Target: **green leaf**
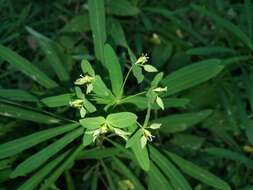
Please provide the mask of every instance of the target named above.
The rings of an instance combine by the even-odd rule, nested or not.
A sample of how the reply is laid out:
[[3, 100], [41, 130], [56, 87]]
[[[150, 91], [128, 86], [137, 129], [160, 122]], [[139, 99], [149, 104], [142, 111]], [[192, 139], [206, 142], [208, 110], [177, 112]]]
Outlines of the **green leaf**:
[[193, 4], [192, 3], [192, 8], [199, 13], [202, 14], [215, 21], [217, 25], [218, 25], [226, 30], [235, 36], [240, 40], [247, 46], [252, 50], [253, 50], [253, 45], [249, 37], [237, 26], [226, 19], [219, 16], [218, 15], [211, 12], [207, 10], [207, 9], [197, 5]]
[[96, 96], [108, 99], [113, 99], [113, 96], [111, 92], [106, 86], [102, 80], [100, 76], [96, 75], [95, 78], [96, 79], [92, 82], [93, 86], [93, 92], [94, 92]]
[[140, 166], [144, 171], [148, 171], [150, 167], [150, 162], [147, 146], [142, 147], [140, 140], [139, 138], [138, 140], [134, 142], [134, 143], [131, 147], [131, 148], [133, 151], [135, 155], [136, 159]]
[[131, 181], [134, 185], [136, 190], [145, 190], [145, 189], [139, 180], [132, 172], [122, 161], [115, 157], [113, 157], [114, 165], [115, 163], [116, 167], [119, 171], [121, 173]]
[[107, 116], [106, 121], [109, 123], [107, 124], [114, 126], [112, 127], [123, 128], [131, 126], [136, 123], [137, 119], [137, 116], [134, 114], [130, 112], [122, 112], [118, 113], [114, 113]]
[[15, 106], [10, 104], [0, 103], [0, 115], [8, 117], [16, 118], [18, 119], [32, 121], [37, 123], [52, 124], [59, 123], [60, 121], [59, 119], [55, 118], [52, 116], [41, 113], [23, 108]]
[[43, 149], [30, 157], [17, 166], [13, 172], [12, 171], [11, 177], [14, 178], [19, 176], [23, 176], [33, 171], [39, 167], [43, 164], [50, 158], [56, 154], [62, 149], [73, 141], [77, 138], [82, 134], [83, 134], [83, 128], [81, 128], [74, 130], [74, 131], [67, 134], [60, 139]]
[[220, 55], [232, 55], [236, 54], [236, 51], [230, 48], [218, 46], [204, 46], [202, 47], [192, 48], [186, 51], [187, 54], [190, 55], [204, 56], [207, 55], [205, 56]]
[[81, 63], [81, 67], [82, 71], [85, 75], [87, 72], [90, 76], [94, 77], [95, 76], [95, 72], [88, 60], [83, 59]]
[[86, 133], [90, 131], [85, 131], [83, 138], [83, 144], [84, 148], [89, 145], [93, 142], [93, 134], [91, 133]]
[[105, 15], [104, 0], [88, 0], [89, 13], [90, 23], [92, 31], [92, 37], [93, 35], [95, 53], [97, 60], [104, 64], [104, 44], [106, 40], [106, 34], [105, 19]]
[[75, 160], [79, 153], [82, 151], [83, 147], [82, 145], [79, 145], [74, 151], [70, 153], [70, 154], [64, 162], [50, 174], [50, 176], [46, 179], [44, 185], [43, 183], [39, 190], [48, 190], [51, 185], [57, 180], [66, 169], [70, 167], [70, 166]]
[[172, 185], [175, 189], [188, 190], [192, 190], [191, 186], [189, 184], [184, 177], [180, 172], [165, 156], [161, 154], [158, 150], [151, 146], [149, 146], [150, 150], [150, 156], [153, 161], [160, 169], [169, 179]]
[[133, 68], [133, 74], [137, 80], [138, 84], [142, 82], [144, 79], [144, 75], [142, 73], [142, 68], [138, 66], [135, 64], [137, 60], [136, 56], [134, 54], [130, 48], [127, 48], [128, 52], [131, 62], [131, 64]]
[[104, 47], [105, 65], [106, 69], [108, 70], [111, 83], [112, 89], [112, 91], [116, 97], [120, 97], [122, 93], [121, 89], [122, 87], [123, 81], [123, 77], [120, 64], [118, 60], [117, 56], [112, 47], [108, 44], [107, 43]]
[[59, 49], [58, 48], [58, 44], [55, 42], [46, 37], [29, 27], [26, 27], [26, 28], [30, 34], [31, 34], [37, 39], [42, 50], [46, 56], [48, 61], [48, 62], [53, 69], [60, 81], [67, 81], [71, 78], [70, 77], [61, 59], [60, 60], [60, 56], [58, 53]]
[[29, 77], [43, 86], [47, 88], [54, 88], [58, 86], [58, 85], [55, 81], [51, 80], [48, 76], [27, 60], [8, 48], [1, 45], [0, 46], [0, 58], [8, 62], [14, 67], [25, 74]]
[[89, 16], [88, 12], [85, 12], [81, 14], [73, 17], [70, 21], [67, 22], [61, 31], [61, 32], [66, 33], [78, 33], [87, 32], [91, 29]]
[[159, 187], [159, 190], [173, 190], [172, 186], [160, 170], [159, 170], [152, 161], [150, 164], [150, 170], [148, 172], [148, 190], [157, 190], [157, 187]]
[[40, 131], [24, 137], [19, 138], [14, 140], [0, 145], [0, 159], [8, 157], [14, 155], [32, 147], [42, 142], [62, 134], [74, 129], [79, 125], [77, 124], [67, 124], [69, 125], [65, 125], [57, 127], [50, 129]]
[[85, 128], [90, 129], [88, 130], [96, 129], [100, 127], [100, 125], [104, 124], [106, 121], [104, 117], [98, 116], [100, 117], [93, 117], [82, 119], [80, 120], [80, 124]]
[[214, 175], [208, 171], [186, 160], [170, 152], [166, 152], [168, 156], [172, 159], [173, 162], [177, 164], [177, 165], [183, 172], [204, 183], [211, 186], [216, 189], [225, 190], [229, 190], [231, 189], [227, 183], [221, 179]]
[[202, 83], [214, 77], [220, 72], [221, 72], [224, 67], [221, 64], [220, 60], [216, 59], [209, 59], [207, 60], [201, 61], [197, 63], [184, 67], [170, 74], [163, 79], [162, 84], [168, 88], [166, 95], [167, 96], [177, 93], [181, 91], [192, 87]]
[[118, 155], [122, 152], [121, 151], [119, 148], [109, 148], [101, 147], [97, 147], [92, 149], [87, 150], [87, 149], [83, 151], [79, 154], [78, 159], [82, 160], [83, 159], [97, 159], [97, 160], [106, 158]]
[[34, 95], [26, 91], [17, 89], [0, 89], [0, 97], [1, 97], [11, 100], [17, 101], [32, 102], [38, 102], [38, 98]]
[[37, 172], [20, 186], [18, 189], [19, 190], [26, 190], [31, 189], [29, 190], [35, 189], [50, 172], [66, 157], [69, 152], [70, 151], [67, 151], [59, 156], [55, 159], [50, 162], [46, 165], [40, 170]]
[[242, 154], [237, 152], [232, 151], [228, 149], [213, 147], [209, 148], [206, 148], [205, 151], [207, 153], [210, 155], [214, 156], [218, 158], [226, 159], [236, 161], [250, 167], [251, 168], [253, 168], [253, 160], [252, 160], [248, 158]]
[[107, 26], [108, 34], [113, 40], [115, 44], [126, 48], [128, 47], [126, 37], [123, 29], [121, 24], [120, 23], [117, 19], [111, 19], [113, 18], [109, 19], [108, 20]]
[[158, 71], [154, 66], [147, 64], [146, 63], [143, 67], [145, 71], [150, 72], [158, 72]]
[[126, 148], [128, 148], [134, 146], [139, 140], [140, 142], [140, 139], [143, 134], [143, 130], [141, 129], [137, 130], [134, 134], [134, 135], [131, 136], [129, 140], [128, 140], [126, 144]]
[[202, 121], [209, 116], [212, 112], [212, 110], [204, 110], [199, 112], [193, 113], [195, 112], [191, 113], [176, 114], [159, 118], [152, 121], [152, 123], [162, 123], [161, 132], [166, 133], [174, 133], [183, 131], [190, 127], [191, 127]]
[[107, 5], [109, 13], [110, 13], [117, 16], [134, 16], [140, 13], [140, 10], [138, 8], [133, 6], [129, 1], [125, 0], [109, 0]]
[[57, 107], [69, 105], [70, 102], [72, 97], [73, 97], [73, 94], [69, 93], [65, 94], [64, 94], [48, 97], [44, 98], [40, 100], [40, 101], [48, 107]]

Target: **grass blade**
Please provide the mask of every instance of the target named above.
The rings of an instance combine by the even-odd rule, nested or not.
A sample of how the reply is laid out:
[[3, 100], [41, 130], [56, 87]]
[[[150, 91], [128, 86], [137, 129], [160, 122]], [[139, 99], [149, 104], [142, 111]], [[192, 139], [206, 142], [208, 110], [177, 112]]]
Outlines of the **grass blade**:
[[62, 126], [61, 126], [50, 129], [49, 129], [34, 133], [30, 135], [16, 139], [14, 140], [0, 145], [0, 159], [8, 157], [14, 155], [32, 147], [42, 142], [67, 132], [74, 129], [79, 125], [77, 124], [70, 124]]
[[52, 116], [41, 113], [23, 108], [8, 104], [0, 102], [0, 115], [8, 117], [10, 117], [18, 119], [32, 121], [37, 123], [50, 124], [59, 123], [60, 121], [59, 119], [55, 118]]
[[77, 138], [83, 133], [83, 128], [81, 128], [74, 130], [75, 131], [69, 133], [63, 137], [45, 148], [27, 159], [16, 167], [14, 171], [12, 172], [11, 177], [14, 178], [19, 176], [23, 176], [31, 172], [36, 169], [47, 161], [50, 157], [54, 156], [58, 152]]
[[88, 0], [89, 12], [90, 23], [92, 31], [92, 37], [93, 35], [95, 53], [97, 60], [104, 64], [104, 44], [106, 40], [106, 32], [105, 19], [105, 15], [104, 0]]
[[184, 177], [179, 171], [165, 156], [161, 154], [158, 150], [151, 146], [149, 146], [150, 150], [150, 154], [151, 158], [153, 161], [169, 179], [175, 189], [179, 190], [192, 190], [191, 186], [189, 184]]
[[167, 86], [168, 89], [166, 95], [167, 96], [177, 93], [181, 91], [192, 87], [202, 83], [214, 77], [223, 70], [224, 67], [221, 65], [221, 61], [217, 59], [206, 59], [208, 60], [201, 61], [191, 65], [182, 68], [170, 74], [163, 79], [162, 84], [166, 86]]
[[170, 152], [166, 152], [167, 154], [178, 167], [185, 173], [200, 181], [213, 187], [216, 189], [225, 190], [229, 190], [231, 189], [227, 183], [221, 179], [214, 175], [208, 171], [186, 160]]
[[32, 102], [38, 102], [38, 98], [34, 95], [33, 95], [30, 93], [26, 91], [17, 89], [0, 89], [0, 97], [1, 97], [11, 100], [15, 101]]
[[40, 70], [26, 59], [22, 57], [10, 49], [1, 45], [0, 46], [0, 58], [8, 62], [14, 67], [25, 74], [29, 77], [43, 86], [47, 88], [54, 88], [58, 86], [58, 84], [47, 76], [47, 75]]

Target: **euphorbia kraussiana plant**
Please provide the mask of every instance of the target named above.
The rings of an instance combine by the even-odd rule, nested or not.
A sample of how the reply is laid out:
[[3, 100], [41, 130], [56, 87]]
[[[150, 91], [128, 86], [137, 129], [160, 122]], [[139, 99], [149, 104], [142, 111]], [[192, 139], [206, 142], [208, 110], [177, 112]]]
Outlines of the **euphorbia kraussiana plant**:
[[[116, 81], [111, 81], [112, 91], [105, 84], [102, 78], [95, 72], [90, 63], [86, 60], [82, 61], [81, 66], [83, 74], [75, 82], [76, 88], [75, 86], [76, 99], [71, 100], [70, 105], [80, 110], [80, 123], [85, 129], [83, 137], [83, 145], [86, 146], [103, 140], [104, 137], [118, 136], [122, 138], [126, 141], [126, 148], [132, 148], [133, 151], [141, 167], [145, 170], [149, 170], [149, 159], [146, 146], [147, 142], [151, 142], [155, 136], [152, 135], [152, 131], [160, 128], [161, 124], [155, 123], [150, 124], [150, 115], [152, 107], [156, 104], [163, 110], [164, 106], [160, 94], [167, 91], [167, 87], [161, 87], [159, 84], [163, 77], [163, 73], [161, 72], [155, 75], [152, 82], [150, 84], [149, 88], [144, 91], [129, 95], [124, 94], [126, 86], [129, 76], [134, 69], [139, 68], [151, 73], [157, 73], [158, 71], [154, 66], [147, 64], [148, 58], [146, 54], [143, 54], [131, 65], [123, 81], [124, 82]], [[117, 108], [122, 104], [130, 102], [133, 97], [143, 96], [146, 98], [147, 108], [146, 115], [142, 123], [136, 114], [128, 111], [120, 112]], [[105, 47], [105, 51], [109, 52], [113, 59], [118, 64], [116, 55], [110, 45], [106, 44]], [[97, 115], [97, 105], [103, 105], [104, 115]], [[119, 70], [114, 73], [117, 74], [122, 75], [121, 68], [116, 66]], [[117, 87], [117, 82], [122, 85]], [[113, 76], [116, 78], [114, 79], [123, 77]]]

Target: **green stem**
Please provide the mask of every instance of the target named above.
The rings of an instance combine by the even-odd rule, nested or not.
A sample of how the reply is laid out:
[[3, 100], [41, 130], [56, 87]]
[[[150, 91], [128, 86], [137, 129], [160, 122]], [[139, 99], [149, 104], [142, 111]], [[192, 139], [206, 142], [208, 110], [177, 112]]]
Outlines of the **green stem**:
[[147, 127], [150, 117], [151, 111], [151, 106], [149, 102], [148, 103], [148, 107], [145, 119], [143, 126], [143, 128]]
[[127, 81], [127, 79], [128, 79], [131, 72], [133, 68], [133, 66], [131, 66], [127, 73], [127, 74], [124, 80], [123, 84], [121, 88], [121, 92], [120, 90], [121, 94], [120, 92], [121, 96], [123, 93], [124, 87]]
[[127, 96], [127, 97], [122, 99], [121, 102], [122, 103], [123, 103], [127, 100], [137, 96], [139, 96], [146, 93], [146, 91], [144, 91], [133, 95]]

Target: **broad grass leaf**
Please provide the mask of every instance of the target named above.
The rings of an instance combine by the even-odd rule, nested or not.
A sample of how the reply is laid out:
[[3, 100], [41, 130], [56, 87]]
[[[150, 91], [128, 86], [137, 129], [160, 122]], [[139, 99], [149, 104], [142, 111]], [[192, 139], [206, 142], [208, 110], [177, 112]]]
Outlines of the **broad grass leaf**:
[[94, 45], [95, 53], [97, 60], [104, 64], [104, 44], [106, 40], [106, 34], [105, 19], [105, 15], [104, 0], [88, 0], [89, 12], [90, 25], [91, 25], [93, 39], [94, 41]]
[[39, 167], [43, 164], [50, 158], [56, 154], [62, 149], [73, 141], [77, 138], [82, 134], [83, 134], [83, 128], [79, 128], [67, 134], [60, 139], [43, 149], [30, 157], [17, 166], [13, 172], [12, 171], [11, 177], [14, 178], [19, 176], [23, 176], [33, 171]]
[[32, 121], [38, 123], [48, 124], [52, 124], [59, 123], [60, 121], [60, 120], [52, 116], [42, 113], [32, 110], [27, 109], [14, 105], [3, 103], [0, 102], [0, 115], [8, 117], [10, 117], [18, 119]]
[[153, 120], [152, 123], [161, 123], [162, 125], [161, 129], [160, 127], [161, 132], [166, 133], [175, 133], [183, 131], [193, 126], [207, 118], [212, 112], [212, 110], [202, 110], [204, 111], [190, 113], [176, 114], [168, 116], [166, 116]]
[[145, 171], [149, 171], [150, 167], [150, 161], [149, 157], [148, 150], [147, 146], [142, 147], [140, 140], [139, 138], [138, 140], [134, 142], [134, 143], [131, 147], [131, 148], [133, 151], [137, 161], [141, 168]]
[[224, 181], [218, 177], [214, 175], [208, 171], [186, 160], [180, 157], [175, 154], [170, 152], [166, 152], [167, 154], [172, 160], [182, 171], [183, 172], [200, 181], [206, 184], [211, 186], [216, 189], [225, 190], [229, 190], [231, 189], [229, 185]]
[[48, 107], [53, 107], [51, 108], [56, 107], [65, 106], [69, 105], [70, 102], [72, 97], [73, 97], [73, 94], [69, 93], [65, 94], [64, 94], [53, 96], [47, 97], [40, 100], [40, 101]]
[[60, 155], [55, 159], [50, 162], [46, 165], [40, 170], [37, 172], [31, 177], [22, 184], [18, 189], [19, 190], [28, 190], [36, 189], [36, 188], [43, 180], [58, 164], [63, 161], [63, 160], [67, 155], [69, 152], [70, 151], [66, 151], [66, 152]]
[[38, 98], [34, 95], [26, 91], [17, 89], [0, 89], [0, 97], [6, 98], [6, 99], [15, 101], [32, 102], [38, 102]]
[[72, 130], [76, 128], [80, 124], [67, 124], [69, 125], [65, 125], [57, 127], [50, 129], [43, 130], [39, 132], [34, 133], [30, 135], [16, 139], [12, 141], [7, 142], [0, 145], [0, 159], [8, 157], [14, 155], [32, 147], [42, 142], [62, 134]]
[[37, 82], [41, 85], [47, 88], [54, 88], [58, 86], [58, 84], [54, 81], [48, 77], [48, 76], [35, 66], [26, 59], [22, 57], [10, 49], [4, 46], [0, 45], [0, 58], [1, 58], [9, 63], [14, 67], [32, 79]]
[[63, 163], [54, 170], [41, 186], [39, 189], [40, 190], [47, 190], [51, 187], [50, 186], [54, 184], [56, 180], [60, 177], [62, 173], [68, 169], [75, 160], [79, 153], [82, 151], [83, 147], [84, 146], [80, 145], [78, 147], [71, 152], [69, 156], [65, 159]]
[[191, 186], [189, 184], [179, 170], [162, 154], [155, 148], [151, 146], [149, 146], [150, 154], [150, 156], [152, 160], [159, 168], [165, 175], [169, 180], [174, 188], [179, 190], [192, 190]]
[[192, 87], [202, 83], [214, 77], [223, 70], [224, 67], [222, 65], [220, 60], [216, 59], [206, 59], [208, 60], [201, 61], [194, 64], [189, 65], [177, 70], [172, 73], [168, 75], [163, 79], [162, 84], [168, 88], [166, 95], [167, 96], [174, 94]]
[[153, 162], [150, 162], [150, 168], [148, 172], [148, 190], [157, 190], [158, 186], [159, 188], [159, 190], [173, 190], [173, 189], [169, 181], [164, 175], [157, 167]]
[[215, 157], [223, 159], [232, 160], [243, 164], [251, 168], [253, 168], [253, 160], [252, 160], [248, 158], [242, 154], [228, 149], [215, 147], [205, 148], [205, 152]]
[[80, 154], [79, 154], [77, 159], [81, 159], [79, 160], [86, 159], [102, 159], [110, 157], [119, 155], [122, 151], [122, 150], [112, 147], [114, 148], [107, 147], [109, 148], [101, 147], [95, 147], [97, 148], [83, 150]]
[[120, 173], [121, 173], [131, 181], [134, 185], [136, 190], [138, 189], [139, 190], [145, 190], [144, 186], [143, 186], [139, 180], [131, 170], [119, 159], [115, 157], [113, 157], [113, 162], [118, 169]]
[[109, 114], [106, 119], [107, 122], [114, 127], [121, 128], [123, 128], [131, 126], [136, 123], [137, 119], [137, 117], [134, 113], [128, 112], [121, 112], [117, 113]]
[[116, 54], [113, 49], [109, 44], [106, 44], [104, 47], [105, 65], [106, 68], [109, 73], [109, 75], [111, 83], [112, 91], [116, 97], [120, 97], [122, 93], [123, 78], [122, 72], [121, 70], [121, 66], [118, 59]]

